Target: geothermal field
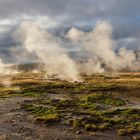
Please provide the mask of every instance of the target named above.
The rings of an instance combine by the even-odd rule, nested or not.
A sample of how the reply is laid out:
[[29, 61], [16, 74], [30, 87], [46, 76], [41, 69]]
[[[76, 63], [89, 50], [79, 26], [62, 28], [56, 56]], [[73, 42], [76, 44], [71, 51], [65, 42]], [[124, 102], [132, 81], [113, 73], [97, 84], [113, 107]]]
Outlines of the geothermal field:
[[140, 0], [0, 0], [0, 140], [140, 140]]
[[21, 140], [29, 139], [42, 140], [105, 140], [126, 140], [139, 139], [140, 135], [140, 72], [118, 72], [98, 74], [93, 74], [89, 76], [81, 75], [82, 81], [74, 82], [52, 78], [44, 79], [44, 72], [41, 72], [33, 70], [34, 66], [28, 65], [21, 65], [17, 68], [23, 71], [14, 74], [0, 75], [0, 139]]
[[[98, 21], [90, 32], [85, 32], [76, 28], [72, 28], [62, 35], [58, 35], [41, 27], [33, 22], [24, 21], [15, 29], [12, 37], [16, 42], [25, 51], [10, 50], [15, 63], [6, 63], [2, 57], [0, 60], [0, 140], [83, 140], [135, 140], [140, 139], [140, 50], [135, 51], [124, 47], [118, 48], [113, 36], [113, 28], [110, 22], [106, 21]], [[31, 56], [30, 60], [27, 56]]]

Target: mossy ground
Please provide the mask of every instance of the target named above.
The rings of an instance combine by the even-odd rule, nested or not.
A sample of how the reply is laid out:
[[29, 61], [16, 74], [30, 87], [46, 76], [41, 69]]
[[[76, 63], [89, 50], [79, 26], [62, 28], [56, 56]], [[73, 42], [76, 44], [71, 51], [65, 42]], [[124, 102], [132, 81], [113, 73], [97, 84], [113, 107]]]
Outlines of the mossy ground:
[[[101, 131], [114, 129], [118, 130], [118, 134], [121, 135], [131, 134], [133, 133], [140, 132], [140, 109], [131, 108], [119, 109], [114, 109], [113, 107], [119, 107], [123, 106], [127, 103], [121, 99], [113, 97], [113, 95], [106, 93], [106, 95], [103, 94], [105, 93], [96, 93], [98, 94], [84, 95], [79, 98], [77, 97], [65, 100], [51, 99], [40, 99], [36, 100], [36, 99], [31, 102], [26, 102], [21, 106], [26, 110], [31, 111], [37, 117], [36, 120], [47, 124], [50, 122], [54, 121], [58, 121], [59, 124], [64, 124], [69, 126], [73, 128], [74, 129], [83, 129], [87, 131]], [[56, 117], [50, 117], [50, 115], [54, 116]], [[107, 103], [106, 100], [110, 100]]]
[[[93, 132], [97, 131], [114, 130], [118, 131], [118, 135], [126, 135], [136, 133], [140, 133], [140, 109], [132, 106], [134, 105], [129, 106], [130, 102], [128, 99], [135, 99], [140, 100], [140, 74], [136, 73], [132, 74], [133, 73], [112, 74], [114, 75], [106, 74], [96, 74], [92, 76], [83, 77], [83, 82], [69, 82], [57, 80], [47, 80], [43, 79], [41, 74], [22, 73], [10, 78], [11, 80], [11, 85], [7, 87], [2, 84], [4, 76], [0, 78], [1, 83], [0, 86], [0, 98], [9, 98], [15, 96], [30, 97], [34, 99], [26, 101], [21, 105], [21, 109], [31, 112], [35, 116], [36, 122], [45, 124], [47, 125], [60, 124], [66, 125], [74, 129], [79, 129]], [[61, 94], [68, 96], [68, 98], [56, 99], [54, 95], [63, 95]], [[53, 94], [54, 98], [49, 98], [49, 94]]]

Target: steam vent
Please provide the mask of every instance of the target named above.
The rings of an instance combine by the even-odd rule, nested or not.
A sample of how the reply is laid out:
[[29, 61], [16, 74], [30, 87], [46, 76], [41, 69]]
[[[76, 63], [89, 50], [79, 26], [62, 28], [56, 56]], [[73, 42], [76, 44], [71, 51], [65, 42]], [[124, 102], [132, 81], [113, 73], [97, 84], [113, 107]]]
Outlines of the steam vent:
[[140, 0], [85, 0], [21, 0], [0, 0], [0, 140], [140, 140], [140, 25]]

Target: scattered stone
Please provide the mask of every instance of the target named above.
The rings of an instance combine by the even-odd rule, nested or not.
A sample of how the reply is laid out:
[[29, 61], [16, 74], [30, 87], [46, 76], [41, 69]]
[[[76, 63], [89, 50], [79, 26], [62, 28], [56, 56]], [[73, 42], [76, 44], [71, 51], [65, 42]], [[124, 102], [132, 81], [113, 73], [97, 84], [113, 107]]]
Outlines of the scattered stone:
[[76, 134], [81, 134], [81, 131], [76, 131]]
[[131, 137], [133, 138], [131, 139], [136, 140], [140, 140], [140, 135], [136, 135]]

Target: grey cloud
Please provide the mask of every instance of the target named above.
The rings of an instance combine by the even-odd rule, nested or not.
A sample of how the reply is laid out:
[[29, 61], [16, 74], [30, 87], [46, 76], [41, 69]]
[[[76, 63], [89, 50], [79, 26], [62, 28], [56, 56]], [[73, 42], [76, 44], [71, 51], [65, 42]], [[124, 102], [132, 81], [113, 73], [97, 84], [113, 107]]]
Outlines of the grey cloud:
[[107, 16], [114, 16], [139, 15], [140, 11], [139, 7], [140, 5], [140, 1], [138, 0], [116, 0], [105, 0], [107, 1], [101, 0], [67, 0], [69, 1], [63, 0], [1, 0], [0, 3], [0, 16], [4, 18], [4, 17], [15, 16], [22, 14], [41, 15], [45, 15], [55, 18], [67, 17], [76, 19], [79, 18], [83, 19], [92, 17]]
[[[100, 6], [103, 0], [82, 0], [68, 0], [70, 1], [62, 0], [23, 0], [3, 0], [1, 1], [0, 2], [0, 16], [2, 17], [9, 16], [26, 13], [27, 14], [38, 14], [56, 17], [68, 15], [73, 17], [74, 16], [78, 15], [79, 17], [82, 16], [83, 18], [84, 14], [86, 16], [94, 15], [100, 11]], [[109, 1], [110, 4], [110, 0], [106, 0]]]
[[[59, 36], [63, 31], [68, 31], [72, 26], [77, 27], [85, 31], [90, 31], [94, 27], [96, 20], [109, 20], [113, 25], [114, 29], [113, 36], [119, 46], [123, 46], [124, 45], [129, 48], [138, 48], [140, 45], [139, 41], [140, 35], [140, 14], [139, 16], [140, 10], [140, 0], [0, 0], [0, 56], [5, 53], [4, 57], [8, 56], [7, 52], [10, 52], [8, 48], [11, 48], [18, 45], [17, 42], [13, 41], [12, 36], [11, 38], [12, 33], [23, 18], [23, 14], [29, 16], [33, 21], [36, 16], [40, 17], [42, 16], [47, 17], [54, 22], [59, 26], [55, 26], [54, 29]], [[133, 38], [135, 39], [131, 42], [128, 41], [129, 38]], [[2, 21], [9, 19], [8, 23]], [[17, 52], [21, 52], [19, 47]], [[48, 22], [43, 22], [44, 25]]]

